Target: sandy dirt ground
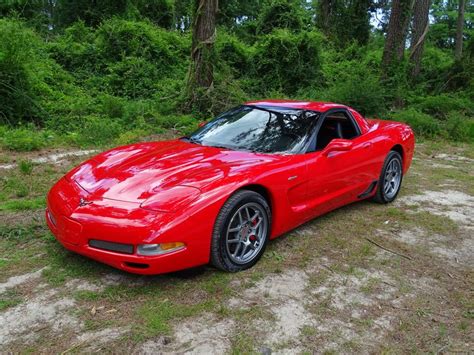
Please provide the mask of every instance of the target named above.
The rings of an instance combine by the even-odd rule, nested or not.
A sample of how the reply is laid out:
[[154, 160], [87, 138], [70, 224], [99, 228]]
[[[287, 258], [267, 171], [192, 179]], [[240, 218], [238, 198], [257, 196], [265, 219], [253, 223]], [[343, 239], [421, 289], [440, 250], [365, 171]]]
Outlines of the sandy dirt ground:
[[[170, 275], [147, 277], [129, 275], [67, 252], [58, 246], [43, 226], [42, 211], [1, 211], [3, 250], [0, 255], [0, 352], [45, 352], [88, 353], [97, 351], [144, 354], [167, 353], [215, 354], [230, 353], [273, 353], [290, 354], [309, 353], [438, 352], [474, 352], [473, 318], [474, 314], [474, 164], [472, 148], [468, 146], [429, 145], [419, 144], [412, 168], [404, 178], [403, 189], [395, 203], [385, 206], [363, 201], [340, 209], [304, 225], [271, 243], [259, 264], [250, 270], [239, 274], [225, 274], [208, 267]], [[69, 151], [30, 157], [35, 166], [32, 179], [43, 174], [45, 166], [58, 171], [51, 175], [50, 181], [95, 151]], [[16, 161], [0, 166], [0, 178], [13, 179], [18, 170]]]

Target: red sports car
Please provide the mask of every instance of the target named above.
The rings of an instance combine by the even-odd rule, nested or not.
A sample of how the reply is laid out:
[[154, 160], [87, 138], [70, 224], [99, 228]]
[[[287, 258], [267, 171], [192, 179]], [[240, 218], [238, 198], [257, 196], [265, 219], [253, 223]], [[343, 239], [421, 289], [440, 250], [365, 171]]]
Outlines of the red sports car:
[[57, 182], [48, 194], [46, 216], [48, 226], [56, 237], [67, 249], [126, 271], [141, 274], [159, 274], [210, 263], [220, 269], [235, 272], [251, 267], [258, 261], [269, 241], [311, 219], [349, 203], [369, 198], [381, 203], [388, 203], [396, 198], [404, 175], [409, 168], [414, 151], [414, 135], [409, 126], [396, 122], [366, 119], [350, 107], [332, 103], [269, 100], [250, 102], [225, 112], [186, 137], [168, 141], [139, 143], [113, 149], [96, 156], [72, 170]]

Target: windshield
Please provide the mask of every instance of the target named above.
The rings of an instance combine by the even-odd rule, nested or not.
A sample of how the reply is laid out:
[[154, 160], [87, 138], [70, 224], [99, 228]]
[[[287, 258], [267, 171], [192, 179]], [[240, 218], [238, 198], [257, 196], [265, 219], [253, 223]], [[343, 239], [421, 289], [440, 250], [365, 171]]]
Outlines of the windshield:
[[319, 113], [311, 111], [288, 109], [277, 107], [266, 108], [249, 106], [240, 106], [224, 113], [208, 123], [190, 136], [188, 138], [191, 142], [208, 146], [222, 147], [237, 150], [246, 150], [264, 153], [291, 153], [298, 152], [307, 141], [309, 133], [317, 120]]

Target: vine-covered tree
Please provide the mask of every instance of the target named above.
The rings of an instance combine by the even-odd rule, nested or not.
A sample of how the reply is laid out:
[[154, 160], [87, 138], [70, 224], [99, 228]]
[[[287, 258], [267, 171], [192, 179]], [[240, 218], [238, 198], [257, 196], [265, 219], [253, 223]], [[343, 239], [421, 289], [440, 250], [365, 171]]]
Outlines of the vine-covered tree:
[[207, 93], [212, 90], [214, 78], [214, 45], [216, 38], [216, 19], [218, 8], [218, 0], [195, 0], [194, 7], [194, 15], [192, 33], [191, 65], [188, 76], [187, 91], [188, 109], [195, 107], [202, 109], [205, 107], [204, 99]]

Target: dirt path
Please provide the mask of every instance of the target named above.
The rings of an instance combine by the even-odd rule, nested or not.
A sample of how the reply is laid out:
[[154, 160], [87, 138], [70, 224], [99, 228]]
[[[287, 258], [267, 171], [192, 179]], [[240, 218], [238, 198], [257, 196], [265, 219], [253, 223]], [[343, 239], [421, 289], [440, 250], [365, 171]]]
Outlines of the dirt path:
[[[56, 244], [39, 221], [28, 219], [14, 221], [19, 212], [9, 212], [7, 227], [2, 230], [0, 266], [3, 275], [0, 279], [0, 352], [56, 351], [89, 352], [104, 350], [121, 353], [145, 353], [170, 352], [205, 354], [233, 352], [293, 353], [314, 352], [465, 352], [474, 351], [473, 315], [474, 219], [474, 161], [471, 147], [452, 147], [426, 144], [418, 146], [412, 170], [405, 178], [403, 189], [397, 202], [387, 207], [365, 202], [348, 206], [309, 223], [271, 243], [260, 263], [247, 272], [228, 275], [206, 268], [152, 278], [128, 275], [66, 252]], [[16, 169], [4, 170], [4, 179], [13, 178]], [[46, 167], [69, 157], [43, 161]], [[379, 248], [368, 239], [385, 248]]]

